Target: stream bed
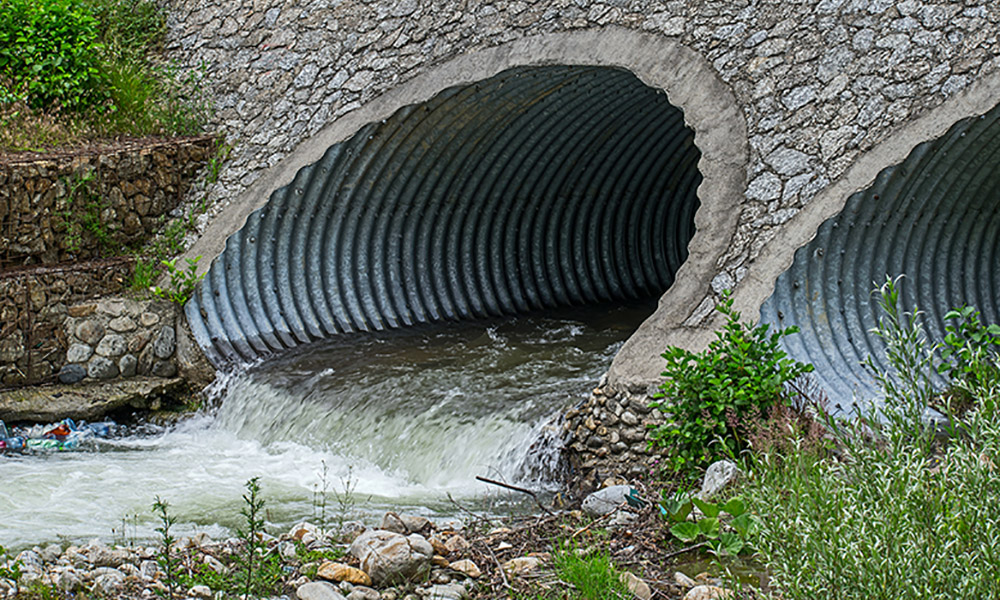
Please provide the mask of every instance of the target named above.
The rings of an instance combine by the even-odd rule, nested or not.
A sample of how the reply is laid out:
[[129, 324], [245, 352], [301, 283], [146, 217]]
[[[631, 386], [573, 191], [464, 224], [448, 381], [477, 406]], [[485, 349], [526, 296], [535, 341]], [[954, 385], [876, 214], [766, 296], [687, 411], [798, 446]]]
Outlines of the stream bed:
[[155, 525], [150, 507], [156, 496], [168, 502], [179, 523], [178, 534], [204, 531], [213, 537], [226, 537], [237, 527], [245, 481], [259, 476], [270, 526], [280, 531], [297, 521], [347, 518], [375, 522], [385, 510], [411, 512], [443, 521], [463, 517], [453, 500], [486, 513], [501, 514], [521, 508], [525, 499], [475, 481], [476, 474], [544, 490], [556, 488], [558, 414], [586, 397], [621, 345], [653, 308], [646, 306], [598, 308], [483, 322], [445, 324], [377, 334], [354, 335], [310, 345], [219, 380], [210, 407], [170, 428], [141, 427], [133, 434], [99, 442], [80, 451], [0, 456], [0, 544], [15, 549], [43, 542], [82, 542], [96, 537], [111, 543], [153, 539]]

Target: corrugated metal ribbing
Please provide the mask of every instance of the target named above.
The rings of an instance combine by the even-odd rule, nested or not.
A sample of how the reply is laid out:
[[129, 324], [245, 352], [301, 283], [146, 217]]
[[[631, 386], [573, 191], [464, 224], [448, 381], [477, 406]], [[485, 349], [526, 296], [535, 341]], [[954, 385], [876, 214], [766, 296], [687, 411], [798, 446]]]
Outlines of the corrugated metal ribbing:
[[814, 240], [796, 252], [793, 266], [777, 280], [775, 291], [762, 307], [762, 322], [800, 326], [801, 333], [786, 338], [785, 347], [792, 357], [815, 364], [816, 377], [832, 399], [842, 403], [877, 396], [873, 378], [860, 364], [868, 354], [884, 365], [884, 347], [871, 331], [879, 317], [872, 290], [889, 276], [905, 275], [902, 286], [903, 307], [919, 306], [930, 340], [943, 340], [945, 312], [964, 303], [978, 307], [990, 322], [1000, 322], [1000, 234], [1000, 106], [984, 116], [961, 121], [940, 139], [917, 146], [903, 163], [881, 172], [871, 187], [850, 197], [841, 213], [822, 224]]
[[644, 85], [628, 71], [604, 67], [552, 66], [512, 69], [476, 84], [445, 90], [426, 103], [402, 109], [384, 122], [366, 125], [349, 140], [331, 147], [320, 161], [301, 170], [291, 184], [279, 190], [229, 240], [185, 310], [195, 336], [215, 364], [247, 360], [345, 332], [379, 330], [435, 321], [506, 315], [552, 307], [650, 297], [666, 291], [687, 254], [700, 180], [694, 135], [663, 93]]

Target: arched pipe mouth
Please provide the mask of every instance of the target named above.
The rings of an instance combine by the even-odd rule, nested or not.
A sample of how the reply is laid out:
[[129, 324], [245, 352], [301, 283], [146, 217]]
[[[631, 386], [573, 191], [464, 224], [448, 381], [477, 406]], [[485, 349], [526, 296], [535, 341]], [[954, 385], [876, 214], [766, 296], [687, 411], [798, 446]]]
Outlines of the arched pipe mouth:
[[[515, 67], [561, 65], [585, 65], [626, 69], [649, 87], [666, 92], [671, 104], [683, 110], [684, 123], [693, 130], [700, 155], [695, 170], [702, 178], [696, 189], [700, 204], [694, 216], [694, 233], [687, 250], [688, 255], [655, 312], [623, 346], [609, 372], [609, 380], [617, 389], [647, 386], [658, 379], [662, 360], [659, 355], [665, 342], [696, 346], [711, 336], [711, 330], [683, 324], [710, 293], [710, 282], [736, 228], [739, 199], [744, 188], [748, 150], [745, 119], [730, 89], [701, 55], [670, 38], [616, 27], [536, 35], [461, 55], [441, 63], [418, 69], [417, 76], [384, 92], [357, 109], [337, 119], [303, 142], [288, 156], [266, 172], [217, 216], [185, 256], [203, 256], [200, 269], [206, 269], [210, 258], [220, 255], [228, 237], [243, 227], [251, 212], [263, 206], [274, 191], [290, 183], [302, 167], [319, 162], [330, 147], [345, 141], [367, 124], [390, 118], [401, 107], [423, 103], [445, 89], [471, 84]], [[295, 339], [294, 333], [279, 335]]]
[[249, 362], [305, 343], [355, 331], [375, 331], [435, 321], [486, 318], [575, 305], [635, 300], [663, 294], [686, 258], [698, 206], [699, 152], [680, 112], [663, 93], [645, 85], [626, 69], [560, 65], [512, 68], [472, 85], [446, 89], [424, 104], [403, 107], [384, 121], [363, 126], [350, 140], [331, 146], [319, 161], [300, 170], [291, 183], [273, 193], [267, 204], [250, 215], [245, 226], [231, 236], [185, 310], [193, 333], [215, 365]]
[[936, 108], [911, 121], [862, 156], [841, 177], [825, 189], [779, 231], [764, 249], [735, 294], [736, 307], [748, 318], [760, 319], [775, 325], [798, 324], [804, 332], [786, 338], [786, 350], [797, 359], [816, 363], [816, 380], [835, 408], [865, 410], [880, 397], [872, 375], [859, 364], [870, 354], [884, 368], [883, 346], [870, 331], [879, 317], [873, 290], [887, 278], [904, 274], [902, 308], [910, 311], [915, 305], [924, 312], [923, 325], [931, 338], [941, 339], [943, 314], [955, 304], [977, 305], [987, 319], [997, 319], [995, 256], [994, 206], [988, 206], [998, 171], [995, 131], [1000, 74], [988, 75]]

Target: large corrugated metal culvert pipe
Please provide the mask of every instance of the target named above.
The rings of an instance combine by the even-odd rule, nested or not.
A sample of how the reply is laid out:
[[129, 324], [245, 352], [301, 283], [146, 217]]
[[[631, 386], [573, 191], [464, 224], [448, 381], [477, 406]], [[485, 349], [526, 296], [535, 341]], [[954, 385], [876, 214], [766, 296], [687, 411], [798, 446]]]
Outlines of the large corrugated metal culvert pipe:
[[860, 408], [878, 396], [873, 377], [861, 363], [870, 355], [881, 369], [887, 368], [883, 342], [872, 331], [880, 316], [874, 288], [889, 278], [901, 276], [901, 309], [919, 307], [927, 339], [941, 341], [945, 334], [944, 315], [952, 308], [967, 304], [979, 308], [987, 321], [1000, 323], [1000, 106], [985, 115], [960, 121], [939, 139], [917, 146], [904, 162], [881, 172], [871, 187], [850, 197], [841, 213], [823, 223], [814, 239], [796, 252], [792, 267], [778, 278], [773, 295], [762, 305], [762, 321], [785, 326], [798, 325], [802, 332], [785, 338], [785, 347], [792, 357], [815, 364], [815, 376], [825, 393], [845, 411], [853, 410], [851, 402], [857, 400]]
[[214, 364], [248, 361], [308, 342], [348, 332], [379, 330], [429, 322], [508, 315], [556, 307], [647, 298], [665, 292], [686, 257], [698, 203], [696, 190], [701, 180], [693, 134], [662, 91], [648, 87], [627, 70], [606, 67], [547, 66], [514, 68], [474, 84], [447, 89], [423, 104], [405, 107], [385, 121], [367, 125], [349, 139], [330, 148], [318, 162], [302, 169], [288, 186], [278, 190], [229, 240], [185, 310], [193, 333]]

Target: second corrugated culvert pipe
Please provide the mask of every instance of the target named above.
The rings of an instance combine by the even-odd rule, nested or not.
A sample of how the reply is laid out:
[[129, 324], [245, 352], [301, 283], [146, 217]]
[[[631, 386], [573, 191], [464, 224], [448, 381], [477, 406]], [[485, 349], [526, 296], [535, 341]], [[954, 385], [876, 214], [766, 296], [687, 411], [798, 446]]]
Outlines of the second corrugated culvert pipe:
[[981, 309], [985, 322], [1000, 322], [1000, 134], [1000, 106], [985, 115], [960, 121], [938, 140], [918, 145], [904, 162], [881, 172], [871, 187], [850, 197], [841, 213], [823, 223], [813, 241], [796, 251], [793, 266], [778, 278], [774, 294], [762, 305], [761, 320], [783, 326], [798, 325], [802, 332], [785, 338], [785, 347], [792, 357], [815, 364], [817, 383], [842, 411], [852, 411], [851, 401], [859, 400], [859, 407], [878, 396], [873, 377], [861, 364], [869, 354], [882, 369], [886, 367], [884, 344], [871, 330], [877, 325], [879, 315], [873, 289], [889, 277], [901, 276], [902, 308], [909, 310], [916, 306], [922, 311], [921, 321], [930, 340], [944, 340], [944, 316], [950, 309], [967, 304]]
[[650, 88], [623, 69], [581, 66], [518, 67], [474, 84], [446, 89], [427, 102], [403, 108], [383, 122], [369, 124], [298, 173], [291, 184], [279, 190], [231, 237], [185, 309], [194, 335], [215, 365], [252, 360], [304, 343], [348, 332], [379, 330], [435, 321], [510, 315], [547, 308], [652, 297], [666, 291], [686, 256], [698, 203], [696, 191], [701, 179], [693, 133], [662, 91]]

